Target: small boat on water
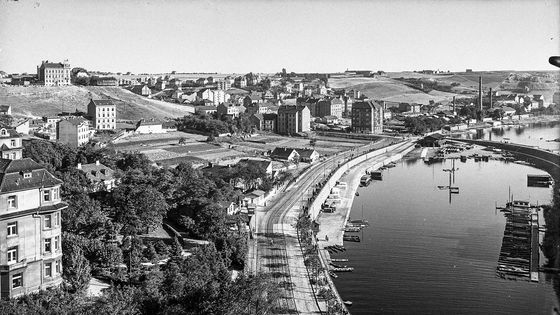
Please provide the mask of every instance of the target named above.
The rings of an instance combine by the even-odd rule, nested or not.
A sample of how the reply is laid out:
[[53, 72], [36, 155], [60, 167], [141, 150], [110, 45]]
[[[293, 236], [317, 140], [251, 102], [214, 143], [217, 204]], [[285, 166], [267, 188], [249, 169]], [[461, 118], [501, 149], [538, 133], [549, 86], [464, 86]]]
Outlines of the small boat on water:
[[346, 258], [332, 258], [331, 261], [336, 262], [348, 262], [348, 259]]
[[355, 196], [359, 196], [359, 192], [357, 192], [356, 191]]
[[351, 220], [348, 222], [355, 226], [357, 225], [368, 226], [369, 226], [369, 222], [367, 220], [363, 219], [359, 219], [355, 220]]
[[449, 189], [449, 186], [440, 186], [442, 185], [438, 186], [437, 185], [438, 189], [443, 190]]
[[352, 267], [339, 268], [333, 267], [329, 270], [336, 272], [351, 272], [355, 269]]
[[346, 306], [352, 306], [353, 302], [348, 300], [343, 302]]
[[338, 278], [338, 275], [337, 274], [333, 272], [329, 272], [329, 275], [333, 278]]
[[360, 242], [360, 240], [359, 236], [355, 235], [344, 235], [343, 238], [344, 242], [345, 241]]

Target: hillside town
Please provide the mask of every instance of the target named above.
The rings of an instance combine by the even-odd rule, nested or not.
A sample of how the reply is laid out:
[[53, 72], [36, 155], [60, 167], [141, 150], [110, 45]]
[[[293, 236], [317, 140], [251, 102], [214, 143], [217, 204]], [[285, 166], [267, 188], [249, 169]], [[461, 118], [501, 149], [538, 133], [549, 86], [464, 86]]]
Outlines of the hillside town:
[[560, 56], [558, 31], [560, 2], [548, 1], [246, 1], [16, 1], [0, 1], [0, 314], [246, 315], [491, 314], [560, 314]]
[[[330, 82], [337, 79], [372, 78], [387, 75], [382, 71], [349, 71], [339, 74], [290, 74], [284, 69], [276, 74], [219, 75], [184, 79], [179, 74], [98, 76], [78, 67], [72, 68], [66, 59], [62, 62], [43, 61], [38, 67], [36, 75], [3, 75], [2, 86], [40, 87], [48, 89], [70, 86], [106, 86], [131, 92], [141, 97], [183, 105], [188, 115], [158, 120], [148, 117], [134, 122], [118, 116], [127, 103], [110, 97], [89, 99], [85, 112], [61, 112], [57, 115], [38, 118], [14, 114], [19, 104], [2, 104], [0, 137], [2, 161], [0, 197], [5, 212], [0, 221], [6, 230], [7, 245], [2, 247], [1, 298], [13, 298], [61, 285], [64, 276], [74, 291], [86, 290], [90, 296], [100, 295], [96, 288], [110, 288], [109, 282], [137, 281], [171, 260], [192, 255], [201, 243], [215, 242], [217, 251], [228, 249], [226, 270], [246, 270], [252, 254], [251, 243], [258, 225], [256, 214], [308, 168], [342, 153], [348, 148], [340, 138], [355, 139], [357, 146], [393, 139], [406, 139], [429, 135], [418, 143], [429, 147], [441, 142], [442, 134], [515, 123], [536, 115], [559, 114], [560, 92], [555, 91], [550, 99], [540, 94], [503, 90], [483, 91], [480, 73], [478, 90], [452, 97], [449, 101], [430, 101], [425, 104], [389, 101], [354, 89], [331, 87]], [[154, 154], [163, 145], [176, 156], [165, 163]], [[236, 152], [203, 157], [205, 152], [217, 150]], [[337, 140], [342, 146], [335, 150]]]

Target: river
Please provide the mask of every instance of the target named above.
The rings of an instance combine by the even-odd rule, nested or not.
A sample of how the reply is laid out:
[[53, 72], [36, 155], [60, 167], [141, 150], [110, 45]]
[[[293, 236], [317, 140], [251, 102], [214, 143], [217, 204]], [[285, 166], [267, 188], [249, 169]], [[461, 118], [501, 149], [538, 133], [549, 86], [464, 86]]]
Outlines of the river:
[[461, 135], [460, 137], [471, 139], [480, 139], [498, 141], [503, 141], [505, 137], [509, 142], [535, 146], [557, 152], [560, 152], [560, 142], [552, 141], [552, 140], [560, 138], [560, 121], [553, 121], [549, 122], [530, 123], [522, 125], [502, 126], [494, 128], [478, 129], [470, 131]]
[[[395, 168], [384, 171], [383, 181], [375, 181], [368, 187], [360, 188], [352, 208], [351, 216], [356, 219], [363, 216], [371, 225], [358, 234], [363, 240], [359, 243], [345, 242], [346, 252], [332, 258], [349, 258], [348, 266], [356, 268], [352, 273], [341, 273], [334, 281], [343, 299], [354, 301], [350, 308], [351, 314], [549, 314], [558, 303], [549, 275], [541, 274], [539, 283], [522, 280], [507, 280], [496, 276], [496, 269], [504, 235], [506, 220], [503, 214], [495, 209], [495, 205], [505, 205], [510, 189], [515, 199], [529, 201], [535, 204], [551, 203], [553, 188], [539, 188], [527, 187], [526, 175], [546, 173], [529, 166], [497, 161], [477, 162], [470, 159], [465, 163], [456, 161], [455, 186], [460, 187], [460, 193], [450, 196], [447, 190], [439, 190], [436, 186], [448, 184], [449, 174], [442, 170], [452, 168], [451, 159], [439, 164], [426, 165], [422, 160], [401, 161]], [[540, 225], [545, 224], [541, 214]], [[541, 256], [541, 265], [545, 262]]]

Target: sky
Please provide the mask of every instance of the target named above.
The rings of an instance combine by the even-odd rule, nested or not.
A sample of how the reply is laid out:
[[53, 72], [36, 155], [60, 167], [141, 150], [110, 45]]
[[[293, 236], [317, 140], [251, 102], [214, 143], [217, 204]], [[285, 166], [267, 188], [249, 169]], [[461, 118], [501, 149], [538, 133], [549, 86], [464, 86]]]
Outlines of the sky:
[[431, 69], [463, 71], [467, 68], [478, 70], [557, 70], [548, 63], [548, 57], [560, 54], [560, 0], [395, 0], [365, 1], [349, 0], [257, 1], [123, 0], [0, 0], [0, 69], [9, 73], [36, 72], [36, 67], [43, 60], [60, 62], [68, 58], [71, 65], [99, 71], [143, 73], [180, 72], [257, 73], [275, 73], [286, 67], [288, 72], [339, 72], [356, 69], [395, 71]]

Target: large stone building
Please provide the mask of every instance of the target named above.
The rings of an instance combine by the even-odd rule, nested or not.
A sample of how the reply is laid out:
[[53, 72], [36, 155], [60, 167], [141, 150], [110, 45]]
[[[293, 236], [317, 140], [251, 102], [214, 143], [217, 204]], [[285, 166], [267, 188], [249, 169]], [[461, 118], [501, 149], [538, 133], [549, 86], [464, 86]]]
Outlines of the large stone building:
[[72, 147], [78, 147], [89, 142], [90, 138], [89, 127], [88, 123], [82, 118], [72, 118], [68, 119], [64, 119], [58, 122], [57, 123], [57, 129], [56, 131], [57, 139], [59, 142], [67, 144]]
[[112, 100], [94, 100], [92, 99], [88, 105], [88, 115], [92, 121], [94, 129], [99, 130], [112, 130], [116, 129], [116, 121], [117, 117], [116, 106]]
[[62, 181], [58, 180], [43, 167], [29, 158], [14, 160], [0, 159], [0, 298], [11, 298], [38, 291], [53, 286], [59, 285], [62, 281], [61, 213], [68, 205], [60, 200], [60, 188]]
[[310, 113], [309, 109], [305, 106], [284, 106], [279, 106], [278, 112], [276, 129], [279, 134], [287, 134], [287, 135], [310, 131]]
[[340, 99], [334, 98], [336, 99], [327, 99], [321, 100], [316, 103], [316, 117], [335, 116], [338, 118], [342, 118], [343, 108], [343, 104]]
[[378, 134], [383, 131], [383, 110], [381, 105], [373, 101], [366, 100], [364, 101], [358, 101], [353, 103], [352, 110], [352, 131], [356, 133], [371, 133]]
[[39, 82], [46, 86], [55, 86], [70, 85], [71, 83], [70, 74], [71, 70], [70, 65], [66, 59], [63, 63], [52, 63], [48, 61], [42, 61], [41, 65], [37, 67], [37, 73]]
[[22, 152], [23, 150], [22, 145], [22, 141], [20, 136], [14, 129], [0, 128], [0, 148], [1, 158], [14, 160], [22, 158]]

